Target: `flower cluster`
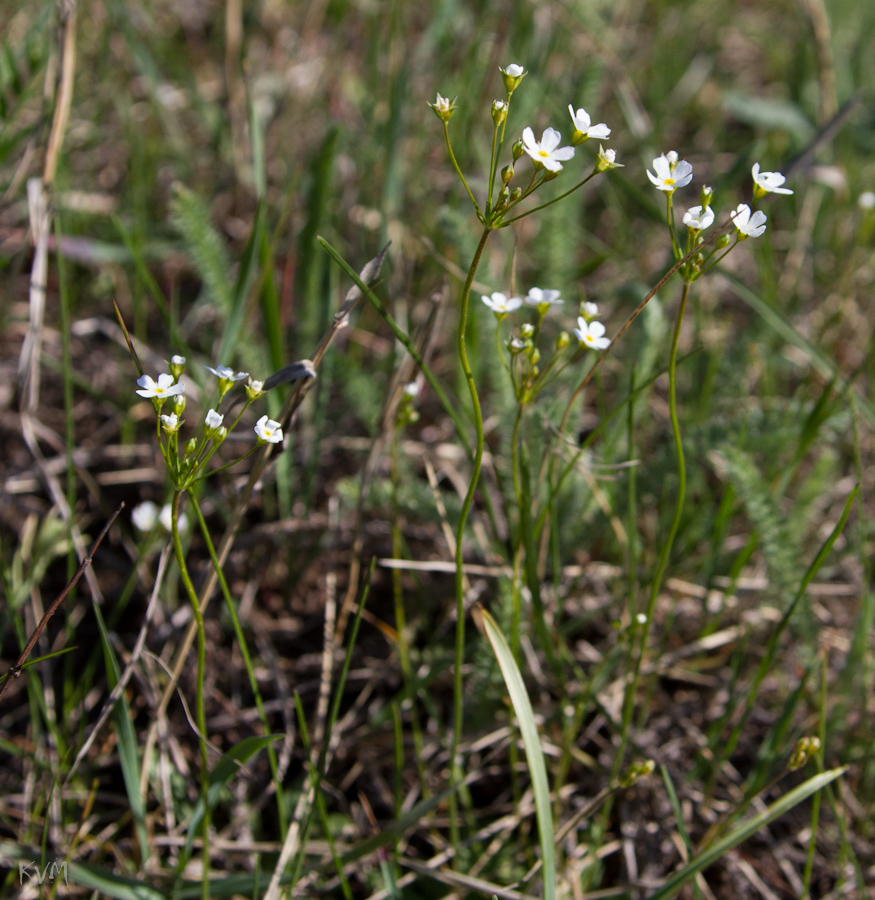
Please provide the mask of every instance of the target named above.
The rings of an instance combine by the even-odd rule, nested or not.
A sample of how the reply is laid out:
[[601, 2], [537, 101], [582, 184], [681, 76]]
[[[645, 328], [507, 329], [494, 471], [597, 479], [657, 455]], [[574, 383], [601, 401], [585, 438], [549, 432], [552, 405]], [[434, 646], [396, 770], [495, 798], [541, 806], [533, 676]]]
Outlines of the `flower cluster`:
[[[552, 353], [545, 363], [541, 363], [541, 352], [537, 345], [544, 317], [552, 310], [565, 304], [558, 290], [534, 287], [523, 297], [508, 297], [503, 291], [481, 296], [483, 304], [494, 313], [497, 321], [496, 341], [499, 355], [510, 374], [518, 401], [523, 405], [531, 401], [538, 392], [549, 383], [576, 357], [573, 355], [562, 360], [563, 351], [571, 344], [571, 336], [563, 330], [557, 338]], [[605, 326], [597, 320], [599, 309], [597, 304], [585, 300], [580, 306], [577, 327], [571, 332], [577, 339], [577, 350], [593, 349], [602, 350], [610, 345], [610, 341], [605, 335]], [[506, 341], [505, 346], [511, 357], [510, 365], [504, 359], [500, 334], [501, 324], [508, 314], [529, 306], [537, 312], [537, 321], [520, 323], [518, 332]]]
[[[186, 404], [184, 383], [179, 380], [184, 370], [186, 361], [184, 357], [174, 355], [169, 362], [170, 373], [160, 373], [156, 379], [144, 374], [137, 381], [137, 394], [145, 399], [151, 399], [156, 412], [159, 443], [176, 490], [184, 490], [205, 476], [206, 464], [233, 428], [238, 424], [246, 408], [263, 394], [263, 382], [252, 380], [247, 372], [237, 372], [226, 366], [204, 367], [218, 378], [219, 397], [215, 408], [210, 408], [204, 419], [200, 438], [192, 438], [185, 443], [180, 454], [178, 434], [183, 423], [181, 418]], [[224, 423], [226, 414], [218, 411], [224, 397], [235, 385], [247, 378], [245, 403], [229, 429]], [[249, 452], [265, 443], [280, 443], [283, 439], [281, 424], [264, 416], [260, 418], [254, 427], [257, 442]], [[141, 521], [147, 522], [150, 507], [146, 506]], [[162, 411], [168, 400], [171, 404], [169, 413]], [[139, 530], [150, 530], [151, 526]]]
[[[435, 102], [428, 104], [444, 125], [452, 163], [464, 185], [481, 222], [491, 228], [501, 227], [535, 211], [531, 210], [508, 218], [508, 212], [545, 183], [554, 179], [563, 171], [563, 165], [575, 157], [575, 147], [591, 139], [608, 140], [612, 130], [604, 123], [593, 124], [590, 114], [584, 109], [568, 104], [572, 130], [570, 144], [563, 144], [562, 132], [552, 127], [544, 128], [539, 141], [530, 126], [524, 127], [519, 138], [512, 145], [512, 160], [501, 168], [499, 162], [504, 142], [505, 130], [512, 96], [527, 73], [523, 66], [514, 63], [500, 69], [506, 93], [505, 98], [493, 101], [491, 111], [494, 128], [492, 154], [488, 176], [488, 197], [485, 209], [481, 209], [457, 163], [450, 144], [448, 123], [455, 110], [455, 98], [451, 101], [438, 93]], [[568, 192], [574, 191], [595, 175], [619, 166], [614, 150], [606, 150], [600, 145], [595, 165], [590, 174]], [[523, 156], [527, 156], [534, 168], [533, 176], [526, 187], [510, 188], [515, 175], [515, 166]], [[500, 186], [498, 197], [492, 198], [495, 182], [500, 170]]]
[[[693, 167], [685, 160], [680, 160], [675, 150], [653, 159], [653, 173], [648, 169], [646, 173], [652, 184], [667, 196], [668, 222], [674, 254], [678, 260], [694, 251], [704, 240], [700, 235], [715, 222], [715, 214], [711, 206], [714, 191], [708, 186], [702, 188], [699, 205], [688, 208], [681, 219], [688, 232], [685, 250], [678, 238], [673, 215], [673, 196], [675, 191], [690, 184], [693, 177]], [[694, 258], [681, 268], [681, 276], [686, 282], [691, 282], [713, 267], [739, 242], [748, 238], [761, 236], [766, 230], [767, 215], [759, 210], [753, 212], [748, 204], [742, 203], [729, 215], [734, 229], [735, 242], [725, 235], [721, 236], [710, 251], [695, 254]], [[792, 190], [782, 187], [786, 180], [782, 174], [775, 172], [761, 172], [759, 162], [752, 166], [753, 200], [759, 199], [767, 193], [792, 194]]]

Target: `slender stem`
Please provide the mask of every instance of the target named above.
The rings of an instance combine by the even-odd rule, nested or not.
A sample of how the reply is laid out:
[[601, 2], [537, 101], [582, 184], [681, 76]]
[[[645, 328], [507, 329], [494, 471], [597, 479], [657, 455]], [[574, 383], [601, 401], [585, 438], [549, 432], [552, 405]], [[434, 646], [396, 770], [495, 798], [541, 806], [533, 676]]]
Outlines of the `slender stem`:
[[[500, 227], [504, 227], [511, 223], [558, 202], [577, 190], [585, 184], [598, 173], [594, 171], [572, 188], [556, 197], [513, 218], [502, 221]], [[519, 199], [524, 199], [526, 195]]]
[[[198, 521], [216, 575], [219, 581], [228, 612], [231, 618], [251, 687], [259, 716], [265, 735], [271, 734], [269, 724], [248, 646], [239, 617], [205, 520], [194, 492], [189, 492], [189, 499]], [[278, 761], [272, 744], [268, 742], [267, 749], [273, 779], [276, 787], [277, 809], [280, 833], [285, 835], [287, 828], [287, 818], [284, 795], [279, 777]]]
[[469, 187], [465, 178], [456, 160], [450, 141], [448, 131], [448, 122], [443, 122], [446, 143], [453, 167], [461, 180], [480, 220], [483, 221], [483, 215], [475, 198]]
[[203, 848], [201, 894], [202, 900], [209, 900], [209, 871], [210, 867], [209, 836], [210, 814], [208, 802], [208, 764], [207, 735], [204, 700], [205, 648], [205, 635], [203, 618], [198, 597], [191, 580], [186, 565], [178, 528], [178, 520], [181, 501], [184, 492], [176, 491], [173, 496], [171, 516], [172, 540], [180, 576], [191, 604], [197, 628], [197, 678], [196, 711], [199, 734], [201, 769], [200, 790], [203, 807], [203, 818], [201, 824], [201, 829]]
[[[470, 290], [492, 228], [486, 226], [483, 232], [468, 271], [461, 298], [457, 342], [458, 354], [471, 397], [476, 435], [470, 483], [460, 513], [456, 537], [455, 568], [455, 583], [457, 603], [457, 616], [454, 667], [454, 714], [450, 760], [451, 773], [449, 803], [451, 843], [456, 850], [459, 846], [459, 831], [456, 791], [462, 780], [458, 758], [458, 749], [461, 738], [463, 719], [462, 668], [464, 658], [465, 624], [463, 563], [464, 559], [463, 541], [466, 522], [471, 508], [481, 469], [484, 443], [482, 414], [477, 390], [466, 349], [466, 329]], [[459, 860], [457, 852], [453, 860]]]
[[[674, 513], [669, 532], [661, 551], [656, 571], [653, 578], [644, 621], [641, 626], [637, 654], [631, 679], [627, 682], [624, 701], [620, 747], [616, 755], [612, 774], [614, 779], [621, 772], [627, 747], [636, 691], [656, 603], [664, 574], [668, 564], [673, 544], [679, 528], [686, 493], [686, 474], [682, 440], [677, 410], [676, 395], [676, 371], [677, 353], [681, 327], [690, 289], [690, 283], [684, 283], [681, 299], [673, 332], [669, 363], [669, 402], [671, 423], [678, 468], [678, 483]], [[632, 621], [632, 635], [637, 632], [637, 623]]]

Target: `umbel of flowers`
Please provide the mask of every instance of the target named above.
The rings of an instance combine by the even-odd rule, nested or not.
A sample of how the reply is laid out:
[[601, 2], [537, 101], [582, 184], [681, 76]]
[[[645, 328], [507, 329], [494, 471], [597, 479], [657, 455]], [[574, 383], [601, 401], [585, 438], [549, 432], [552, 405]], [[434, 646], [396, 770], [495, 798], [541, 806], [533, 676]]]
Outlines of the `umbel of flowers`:
[[[204, 367], [218, 378], [218, 397], [215, 408], [210, 408], [204, 419], [199, 436], [190, 438], [180, 449], [178, 436], [184, 421], [181, 417], [186, 407], [185, 384], [180, 379], [185, 369], [186, 359], [180, 356], [173, 356], [169, 363], [169, 373], [160, 373], [156, 379], [144, 374], [137, 381], [137, 394], [146, 399], [151, 399], [157, 416], [156, 426], [159, 445], [175, 491], [184, 491], [207, 475], [207, 464], [231, 431], [238, 425], [247, 408], [263, 395], [263, 382], [251, 379], [247, 372], [235, 372], [226, 366]], [[256, 441], [247, 453], [229, 465], [233, 465], [243, 459], [264, 443], [280, 443], [283, 439], [281, 425], [263, 415], [254, 426]], [[246, 399], [230, 427], [224, 425], [225, 414], [217, 412], [231, 388], [246, 379]], [[169, 400], [170, 413], [162, 412]]]

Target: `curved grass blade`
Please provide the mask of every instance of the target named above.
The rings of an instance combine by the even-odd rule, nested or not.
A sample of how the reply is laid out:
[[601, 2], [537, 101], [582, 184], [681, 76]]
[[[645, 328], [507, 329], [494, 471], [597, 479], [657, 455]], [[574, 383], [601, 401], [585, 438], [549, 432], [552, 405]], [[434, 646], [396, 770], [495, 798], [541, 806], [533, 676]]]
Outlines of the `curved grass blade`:
[[720, 841], [710, 847], [672, 876], [654, 893], [649, 896], [648, 900], [668, 900], [675, 895], [689, 879], [719, 859], [730, 850], [785, 813], [812, 795], [821, 790], [844, 773], [847, 767], [841, 767], [816, 775], [782, 797], [761, 813], [742, 823], [735, 828]]
[[556, 876], [552, 813], [546, 767], [532, 708], [521, 674], [509, 646], [493, 618], [485, 610], [479, 610], [485, 631], [500, 667], [516, 714], [525, 750], [532, 782], [541, 850], [543, 876], [543, 897], [547, 900], [554, 900]]

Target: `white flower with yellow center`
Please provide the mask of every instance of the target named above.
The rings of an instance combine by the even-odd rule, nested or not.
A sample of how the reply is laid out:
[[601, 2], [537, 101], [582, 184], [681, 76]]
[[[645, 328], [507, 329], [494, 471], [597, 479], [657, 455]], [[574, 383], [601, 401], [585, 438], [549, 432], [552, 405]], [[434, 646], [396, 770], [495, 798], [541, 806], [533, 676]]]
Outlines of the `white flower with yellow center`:
[[174, 384], [174, 377], [170, 374], [165, 373], [159, 375], [157, 381], [153, 380], [150, 376], [146, 375], [141, 376], [136, 382], [142, 389], [135, 391], [138, 395], [144, 398], [148, 398], [165, 399], [171, 396], [183, 393], [185, 389], [184, 383], [178, 383]]
[[269, 419], [266, 414], [259, 419], [254, 427], [255, 432], [260, 443], [280, 443], [283, 439], [282, 429], [280, 423], [274, 420]]
[[700, 205], [689, 209], [683, 216], [683, 223], [692, 231], [700, 231], [708, 228], [713, 223], [715, 216], [713, 211], [710, 206], [703, 208]]
[[606, 349], [612, 341], [604, 336], [606, 330], [604, 325], [600, 322], [596, 321], [588, 322], [582, 317], [578, 317], [578, 328], [573, 330], [573, 333], [577, 338], [580, 344], [597, 350]]
[[686, 186], [692, 179], [692, 166], [685, 160], [678, 161], [676, 151], [670, 151], [669, 153], [654, 159], [653, 164], [655, 175], [648, 169], [647, 174], [652, 183], [658, 189], [671, 194], [678, 188]]
[[540, 142], [536, 141], [531, 127], [526, 127], [523, 132], [522, 137], [524, 151], [532, 158], [536, 166], [541, 166], [551, 172], [560, 172], [562, 168], [562, 162], [572, 159], [575, 152], [573, 146], [559, 147], [561, 140], [561, 133], [550, 127], [544, 131]]
[[740, 204], [732, 215], [733, 222], [738, 232], [739, 241], [751, 237], [757, 237], [763, 234], [766, 229], [766, 224], [767, 216], [760, 210], [751, 213], [750, 207], [746, 204]]
[[521, 298], [517, 297], [508, 298], [503, 292], [494, 292], [491, 296], [481, 295], [483, 303], [497, 315], [503, 315], [518, 309], [522, 304]]

